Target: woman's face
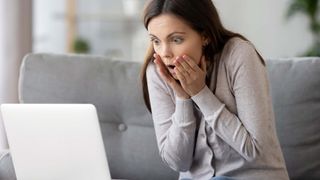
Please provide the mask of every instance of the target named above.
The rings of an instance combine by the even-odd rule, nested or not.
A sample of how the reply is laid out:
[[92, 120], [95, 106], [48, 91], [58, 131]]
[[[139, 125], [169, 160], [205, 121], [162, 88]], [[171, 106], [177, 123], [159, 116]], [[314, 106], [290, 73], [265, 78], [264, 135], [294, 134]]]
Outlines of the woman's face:
[[173, 70], [174, 66], [173, 61], [179, 56], [187, 55], [191, 58], [199, 65], [202, 54], [202, 46], [206, 43], [206, 39], [201, 34], [194, 30], [186, 23], [182, 20], [176, 16], [169, 14], [162, 14], [155, 17], [149, 22], [148, 26], [148, 30], [150, 37], [154, 50], [161, 58], [164, 63], [168, 68], [169, 72], [172, 74], [175, 79], [178, 79], [175, 75]]

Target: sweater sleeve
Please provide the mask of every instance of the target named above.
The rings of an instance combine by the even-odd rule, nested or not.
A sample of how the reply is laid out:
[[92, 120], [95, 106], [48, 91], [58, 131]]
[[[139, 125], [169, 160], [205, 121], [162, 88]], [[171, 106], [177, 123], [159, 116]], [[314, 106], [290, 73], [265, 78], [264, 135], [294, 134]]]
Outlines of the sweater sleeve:
[[170, 94], [170, 90], [168, 86], [161, 78], [156, 71], [156, 66], [152, 63], [150, 63], [147, 69], [147, 80], [149, 96], [156, 136], [160, 155], [162, 159], [168, 166], [177, 171], [186, 171], [190, 169], [192, 163], [196, 125], [195, 118], [193, 111], [193, 103], [191, 99], [184, 100], [180, 99], [173, 99]]
[[234, 95], [236, 103], [237, 113], [235, 114], [229, 111], [225, 105], [216, 97], [208, 87], [203, 88], [199, 93], [192, 97], [195, 103], [197, 104], [204, 115], [205, 120], [211, 125], [217, 135], [218, 136], [235, 150], [244, 158], [248, 161], [252, 161], [256, 159], [261, 151], [262, 146], [268, 138], [268, 130], [273, 119], [273, 113], [270, 99], [267, 75], [265, 67], [252, 45], [247, 42], [241, 42], [234, 47], [225, 63], [226, 69], [228, 72], [232, 91]]

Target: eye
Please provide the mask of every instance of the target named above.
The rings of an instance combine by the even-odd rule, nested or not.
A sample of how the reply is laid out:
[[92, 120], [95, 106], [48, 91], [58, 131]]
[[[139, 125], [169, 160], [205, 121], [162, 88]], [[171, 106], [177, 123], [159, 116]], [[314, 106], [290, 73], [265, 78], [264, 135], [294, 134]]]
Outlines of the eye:
[[181, 44], [182, 43], [184, 39], [181, 37], [173, 37], [172, 41], [176, 44]]
[[160, 43], [161, 42], [157, 39], [156, 38], [152, 38], [151, 41], [154, 45], [159, 45]]

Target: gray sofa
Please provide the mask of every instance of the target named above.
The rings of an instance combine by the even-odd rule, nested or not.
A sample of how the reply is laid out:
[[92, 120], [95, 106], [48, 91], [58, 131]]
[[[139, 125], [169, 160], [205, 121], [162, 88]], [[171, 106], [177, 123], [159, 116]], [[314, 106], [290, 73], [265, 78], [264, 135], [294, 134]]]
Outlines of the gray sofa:
[[[148, 112], [143, 102], [139, 79], [140, 64], [135, 62], [115, 61], [109, 60], [104, 57], [80, 55], [31, 54], [25, 57], [21, 69], [19, 88], [19, 95], [21, 103], [91, 103], [96, 106], [100, 120], [103, 137], [111, 171], [112, 177], [134, 180], [166, 180], [177, 179], [178, 175], [163, 164], [159, 156], [151, 116]], [[267, 64], [276, 119], [277, 130], [289, 173], [291, 179], [320, 179], [320, 58], [294, 58], [290, 59], [267, 59]], [[0, 179], [8, 180], [15, 179], [14, 172], [9, 152], [1, 152], [0, 157]]]

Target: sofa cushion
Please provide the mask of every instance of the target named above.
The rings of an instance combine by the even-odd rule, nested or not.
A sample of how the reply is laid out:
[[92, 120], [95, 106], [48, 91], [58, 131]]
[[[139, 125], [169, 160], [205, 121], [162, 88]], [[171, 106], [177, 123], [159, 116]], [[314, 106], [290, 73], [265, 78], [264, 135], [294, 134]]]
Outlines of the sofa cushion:
[[139, 82], [139, 73], [141, 64], [134, 62], [114, 61], [101, 56], [75, 55], [39, 54], [30, 54], [25, 57], [22, 64], [19, 85], [19, 97], [21, 102], [26, 103], [90, 103], [96, 106], [100, 122], [101, 129], [111, 172], [112, 178], [142, 180], [151, 178], [155, 180], [159, 179], [177, 179], [178, 174], [164, 165], [159, 156], [151, 114], [147, 111], [142, 98], [142, 92]]
[[8, 150], [1, 150], [0, 153], [0, 180], [16, 180], [15, 171], [13, 166], [12, 159]]
[[288, 171], [291, 179], [320, 179], [320, 109], [320, 58], [293, 58], [289, 59], [279, 59], [267, 60], [267, 64], [271, 86], [272, 99], [275, 113], [277, 131], [284, 155]]

